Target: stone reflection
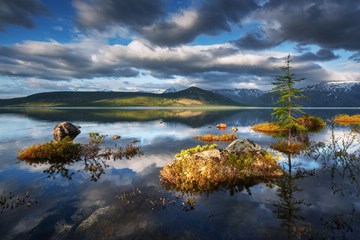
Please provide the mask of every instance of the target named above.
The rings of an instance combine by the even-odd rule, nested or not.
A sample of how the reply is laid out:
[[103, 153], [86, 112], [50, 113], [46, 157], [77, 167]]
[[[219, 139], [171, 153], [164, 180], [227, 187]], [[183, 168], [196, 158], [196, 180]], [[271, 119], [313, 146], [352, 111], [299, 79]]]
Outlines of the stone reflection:
[[59, 175], [70, 180], [75, 173], [76, 172], [70, 169], [76, 164], [82, 164], [82, 171], [89, 173], [91, 181], [98, 181], [105, 172], [105, 169], [109, 167], [108, 162], [110, 160], [117, 161], [115, 160], [129, 159], [142, 154], [140, 147], [134, 144], [130, 144], [123, 147], [119, 146], [114, 149], [110, 148], [104, 148], [101, 146], [105, 137], [106, 136], [96, 133], [89, 133], [90, 139], [87, 144], [74, 143], [71, 139], [67, 137], [57, 142], [52, 141], [47, 143], [31, 145], [18, 153], [17, 158], [22, 161], [33, 167], [40, 166], [48, 166], [43, 172], [48, 174], [48, 178], [54, 178]]
[[37, 200], [30, 196], [29, 192], [27, 192], [23, 195], [18, 195], [12, 192], [7, 191], [2, 189], [0, 189], [0, 215], [8, 210], [12, 210], [22, 206], [26, 207], [30, 207], [37, 203]]

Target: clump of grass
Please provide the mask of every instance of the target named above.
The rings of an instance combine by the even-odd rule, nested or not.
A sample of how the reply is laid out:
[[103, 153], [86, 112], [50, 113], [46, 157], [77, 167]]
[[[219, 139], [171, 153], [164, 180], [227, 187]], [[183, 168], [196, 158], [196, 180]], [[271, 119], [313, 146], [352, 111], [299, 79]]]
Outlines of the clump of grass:
[[280, 126], [281, 125], [275, 122], [266, 122], [264, 123], [256, 124], [251, 127], [251, 129], [257, 132], [259, 132], [270, 135], [280, 135], [286, 132], [287, 130], [287, 129]]
[[116, 160], [120, 160], [124, 158], [129, 159], [142, 154], [139, 147], [133, 144], [126, 145], [125, 148], [119, 147], [115, 149], [109, 148], [104, 148], [101, 146], [105, 137], [106, 136], [95, 133], [89, 133], [90, 141], [85, 144], [74, 143], [71, 138], [67, 137], [58, 142], [51, 141], [51, 142], [40, 144], [36, 144], [28, 147], [20, 151], [17, 155], [17, 159], [24, 161], [30, 165], [48, 164], [50, 166], [43, 171], [49, 175], [48, 177], [53, 177], [56, 175], [60, 175], [65, 178], [71, 179], [75, 172], [71, 172], [69, 167], [76, 162], [81, 162], [84, 166], [83, 171], [90, 173], [92, 181], [97, 181], [101, 175], [105, 173], [105, 168], [109, 167], [106, 161], [111, 159]]
[[53, 141], [46, 143], [40, 144], [36, 144], [28, 147], [20, 151], [17, 155], [17, 159], [24, 160], [34, 162], [50, 162], [48, 163], [59, 161], [66, 161], [74, 159], [80, 159], [82, 148], [81, 144], [74, 143], [70, 137], [67, 137], [62, 140], [58, 142]]
[[342, 125], [359, 124], [360, 124], [360, 114], [352, 115], [351, 116], [346, 114], [341, 114], [336, 116], [335, 115], [334, 122]]
[[319, 131], [325, 127], [326, 125], [326, 123], [319, 117], [312, 116], [305, 114], [305, 115], [297, 119], [296, 120], [297, 124], [298, 124], [306, 129], [307, 132], [315, 132]]
[[[301, 117], [296, 119], [295, 120], [296, 124], [298, 124], [301, 131], [310, 132], [315, 132], [319, 131], [325, 127], [326, 123], [319, 117], [305, 115]], [[253, 125], [251, 129], [257, 132], [261, 132], [262, 133], [273, 136], [281, 136], [287, 133], [289, 129], [276, 122], [268, 122], [264, 123]]]
[[201, 141], [212, 142], [224, 142], [233, 141], [237, 139], [239, 139], [238, 138], [237, 134], [223, 133], [225, 134], [216, 135], [212, 134], [208, 134], [201, 136], [199, 135], [194, 137], [197, 139]]
[[162, 183], [166, 188], [171, 189], [185, 193], [209, 193], [216, 190], [223, 189], [238, 189], [241, 191], [244, 187], [248, 187], [256, 184], [260, 182], [265, 182], [271, 179], [282, 175], [281, 167], [276, 162], [276, 158], [271, 154], [266, 152], [258, 153], [251, 153], [238, 155], [233, 153], [227, 154], [225, 150], [220, 158], [195, 158], [191, 155], [186, 155], [180, 159], [176, 159], [164, 166], [160, 172], [160, 179]]
[[193, 155], [191, 154], [202, 152], [206, 150], [209, 150], [217, 148], [217, 144], [214, 144], [210, 145], [202, 145], [204, 146], [197, 145], [196, 147], [187, 149], [185, 150], [181, 150], [181, 152], [176, 154], [175, 157], [180, 158], [189, 155]]

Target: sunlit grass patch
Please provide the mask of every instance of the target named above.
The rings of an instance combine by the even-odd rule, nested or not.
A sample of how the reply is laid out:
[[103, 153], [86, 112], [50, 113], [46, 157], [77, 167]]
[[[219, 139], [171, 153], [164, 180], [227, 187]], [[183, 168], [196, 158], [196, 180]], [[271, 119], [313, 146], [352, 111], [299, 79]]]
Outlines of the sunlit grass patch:
[[49, 161], [47, 162], [62, 161], [66, 161], [74, 159], [80, 159], [82, 147], [81, 144], [75, 143], [68, 137], [67, 137], [62, 140], [58, 142], [53, 141], [41, 144], [36, 144], [28, 147], [22, 150], [17, 154], [17, 159], [35, 162]]
[[[305, 129], [306, 132], [315, 132], [319, 131], [324, 128], [326, 124], [321, 118], [307, 115], [305, 115], [301, 117], [296, 119], [295, 121], [301, 128]], [[252, 130], [273, 136], [281, 136], [287, 133], [289, 129], [280, 125], [279, 123], [275, 122], [265, 122], [267, 123], [256, 124], [251, 127]]]
[[217, 148], [217, 144], [213, 144], [211, 145], [202, 145], [204, 146], [197, 145], [196, 147], [183, 150], [181, 150], [181, 152], [176, 154], [175, 157], [180, 158], [178, 157], [183, 157], [189, 155], [193, 155], [191, 154], [202, 152], [206, 150], [209, 150]]
[[334, 121], [334, 122], [342, 125], [359, 124], [360, 124], [360, 114], [353, 115], [342, 114], [335, 116]]
[[280, 135], [286, 132], [288, 130], [282, 127], [277, 123], [273, 122], [266, 122], [264, 123], [256, 124], [251, 127], [251, 129], [257, 132], [260, 132], [269, 135]]
[[238, 138], [237, 134], [223, 133], [225, 134], [216, 135], [212, 134], [208, 134], [201, 136], [199, 135], [194, 137], [197, 139], [201, 141], [212, 142], [218, 142], [222, 141], [225, 142], [229, 141], [233, 141], [237, 139], [239, 139]]
[[[168, 189], [194, 194], [203, 193], [209, 193], [221, 189], [242, 191], [245, 188], [261, 182], [265, 182], [282, 175], [283, 171], [276, 161], [276, 157], [271, 154], [264, 151], [260, 153], [255, 153], [235, 154], [224, 151], [216, 157], [202, 157], [198, 154], [189, 155], [185, 155], [181, 158], [177, 158], [162, 168], [160, 172], [160, 179], [163, 185]], [[212, 156], [206, 154], [202, 156]], [[218, 150], [209, 150], [212, 151], [220, 151]]]

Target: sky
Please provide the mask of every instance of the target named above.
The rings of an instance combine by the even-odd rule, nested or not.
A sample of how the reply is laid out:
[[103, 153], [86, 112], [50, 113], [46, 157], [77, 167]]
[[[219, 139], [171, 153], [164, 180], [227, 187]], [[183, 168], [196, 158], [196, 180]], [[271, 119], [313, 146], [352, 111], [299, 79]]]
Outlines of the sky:
[[307, 78], [300, 83], [299, 87], [323, 82], [360, 82], [360, 0], [182, 0], [0, 0], [0, 98], [19, 97], [41, 92], [58, 91], [142, 91], [159, 93], [171, 87], [180, 90], [193, 86], [208, 90], [242, 88], [256, 88], [262, 90], [270, 90], [275, 76], [282, 74], [280, 67], [284, 65], [285, 58], [290, 54], [292, 58], [292, 71], [297, 78]]

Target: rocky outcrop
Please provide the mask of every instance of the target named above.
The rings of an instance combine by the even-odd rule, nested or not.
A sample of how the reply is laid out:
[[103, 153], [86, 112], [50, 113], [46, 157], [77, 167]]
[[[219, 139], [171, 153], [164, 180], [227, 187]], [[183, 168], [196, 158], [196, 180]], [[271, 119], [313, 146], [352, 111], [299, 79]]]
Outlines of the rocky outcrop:
[[80, 131], [78, 126], [76, 126], [69, 122], [62, 122], [58, 124], [53, 128], [53, 134], [55, 141], [59, 141], [63, 139], [68, 136], [69, 137], [72, 139], [75, 139], [77, 135], [79, 135], [81, 131]]
[[230, 153], [241, 154], [247, 153], [258, 154], [262, 152], [263, 151], [260, 145], [248, 139], [238, 139], [229, 144], [229, 145], [224, 149]]

